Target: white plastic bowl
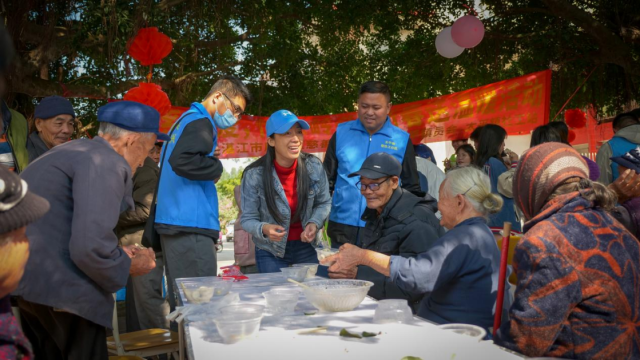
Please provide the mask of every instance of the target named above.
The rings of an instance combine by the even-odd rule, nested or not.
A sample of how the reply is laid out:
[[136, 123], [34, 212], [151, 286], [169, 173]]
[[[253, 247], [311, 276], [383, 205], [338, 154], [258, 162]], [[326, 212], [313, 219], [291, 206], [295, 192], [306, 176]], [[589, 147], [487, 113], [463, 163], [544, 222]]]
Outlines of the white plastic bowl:
[[322, 311], [333, 312], [350, 311], [356, 308], [363, 301], [369, 290], [374, 285], [371, 281], [342, 279], [343, 280], [328, 280], [312, 281], [305, 283], [309, 288], [304, 288], [304, 293], [311, 304], [318, 309]]
[[309, 279], [315, 277], [319, 264], [313, 263], [303, 263], [299, 264], [294, 264], [293, 267], [306, 267], [308, 270], [305, 279]]
[[486, 330], [480, 327], [475, 325], [465, 324], [460, 324], [455, 323], [451, 324], [445, 324], [437, 326], [441, 329], [451, 331], [457, 334], [464, 335], [480, 341], [486, 336]]
[[378, 302], [378, 306], [374, 314], [373, 322], [378, 324], [391, 323], [407, 323], [411, 322], [413, 315], [411, 309], [408, 304], [407, 300], [401, 299], [385, 299]]
[[284, 278], [287, 279], [292, 279], [296, 281], [300, 282], [304, 280], [307, 274], [308, 270], [306, 267], [285, 267], [287, 268], [282, 268], [280, 269]]
[[208, 303], [214, 295], [215, 287], [212, 283], [187, 283], [183, 282], [180, 286], [181, 286], [186, 297], [190, 304], [197, 304]]
[[230, 279], [216, 278], [214, 285], [215, 288], [214, 293], [215, 296], [223, 296], [228, 294], [232, 286], [234, 280]]
[[225, 343], [229, 344], [238, 342], [244, 339], [254, 337], [258, 333], [263, 315], [252, 310], [244, 312], [242, 311], [235, 311], [221, 314], [217, 318], [213, 319], [218, 331]]
[[281, 289], [272, 289], [266, 292], [263, 292], [263, 296], [265, 297], [267, 305], [267, 311], [274, 315], [294, 312], [295, 307], [297, 304], [300, 292], [297, 288], [285, 288]]

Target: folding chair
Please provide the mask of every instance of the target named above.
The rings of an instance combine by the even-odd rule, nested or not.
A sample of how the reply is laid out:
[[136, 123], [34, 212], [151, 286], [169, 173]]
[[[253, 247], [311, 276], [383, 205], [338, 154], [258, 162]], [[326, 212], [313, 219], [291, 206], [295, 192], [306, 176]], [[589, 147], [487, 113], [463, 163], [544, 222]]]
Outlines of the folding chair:
[[133, 356], [146, 357], [164, 354], [172, 354], [174, 359], [178, 359], [181, 354], [182, 345], [177, 334], [169, 330], [163, 329], [150, 329], [120, 334], [118, 328], [117, 303], [114, 308], [112, 323], [113, 327], [113, 336], [107, 338], [107, 342], [108, 350], [110, 354], [122, 356], [125, 355]]

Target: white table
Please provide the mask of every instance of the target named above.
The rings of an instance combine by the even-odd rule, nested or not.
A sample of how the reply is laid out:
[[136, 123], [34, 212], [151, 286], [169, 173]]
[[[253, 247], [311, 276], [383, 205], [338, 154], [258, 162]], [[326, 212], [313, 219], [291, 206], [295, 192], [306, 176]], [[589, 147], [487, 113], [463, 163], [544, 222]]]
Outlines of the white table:
[[[354, 359], [373, 360], [380, 359], [399, 360], [406, 356], [414, 356], [424, 359], [490, 359], [494, 360], [507, 359], [520, 359], [520, 357], [495, 346], [491, 341], [476, 342], [467, 337], [439, 329], [436, 325], [416, 317], [412, 324], [374, 324], [372, 320], [377, 304], [375, 300], [367, 297], [359, 307], [350, 312], [332, 313], [325, 313], [318, 311], [309, 303], [302, 292], [293, 315], [264, 316], [257, 338], [247, 339], [234, 344], [224, 344], [214, 326], [197, 323], [188, 323], [185, 327], [186, 346], [190, 360], [217, 359], [274, 359], [283, 360], [318, 359], [325, 360]], [[241, 302], [266, 305], [262, 293], [273, 287], [288, 287], [295, 286], [285, 281], [280, 273], [248, 275], [250, 280], [234, 283], [231, 292], [239, 293]], [[372, 338], [360, 339], [349, 339], [337, 335], [343, 327], [353, 332], [369, 331], [382, 334]], [[327, 331], [310, 334], [300, 334], [301, 329], [315, 328], [319, 326], [328, 326]], [[179, 284], [184, 279], [176, 279], [181, 299], [184, 304], [188, 302]], [[185, 279], [192, 282], [202, 278]], [[314, 311], [315, 315], [303, 315]]]

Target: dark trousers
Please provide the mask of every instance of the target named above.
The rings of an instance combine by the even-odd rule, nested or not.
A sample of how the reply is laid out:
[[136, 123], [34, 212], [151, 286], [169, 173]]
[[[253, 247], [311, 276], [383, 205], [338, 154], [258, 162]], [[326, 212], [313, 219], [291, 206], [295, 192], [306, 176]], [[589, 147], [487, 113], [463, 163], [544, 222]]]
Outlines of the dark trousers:
[[169, 313], [169, 304], [167, 299], [163, 295], [164, 261], [162, 251], [156, 254], [156, 267], [147, 274], [134, 277], [129, 276], [126, 289], [126, 328], [127, 332], [158, 328], [165, 329], [169, 329], [169, 321], [165, 318]]
[[18, 304], [22, 320], [22, 326], [33, 347], [35, 358], [39, 360], [108, 360], [108, 355], [106, 340], [106, 331], [104, 327], [71, 313], [56, 311], [51, 307], [33, 303], [18, 297]]
[[331, 240], [331, 247], [337, 249], [342, 245], [346, 243], [352, 244], [358, 246], [360, 245], [359, 237], [361, 228], [357, 226], [353, 226], [335, 222], [331, 221], [328, 221], [327, 229], [327, 233]]
[[309, 243], [302, 242], [301, 240], [297, 240], [293, 241], [287, 241], [285, 250], [285, 254], [283, 258], [277, 257], [270, 252], [256, 247], [256, 264], [260, 273], [267, 273], [280, 272], [281, 267], [282, 268], [288, 267], [294, 264], [309, 263], [318, 263], [317, 254], [313, 246]]
[[179, 293], [175, 288], [175, 279], [181, 278], [217, 276], [217, 260], [214, 246], [217, 239], [212, 238], [201, 234], [181, 232], [175, 235], [160, 234], [165, 264], [165, 268], [167, 287], [167, 298], [171, 307], [171, 311], [175, 310]]

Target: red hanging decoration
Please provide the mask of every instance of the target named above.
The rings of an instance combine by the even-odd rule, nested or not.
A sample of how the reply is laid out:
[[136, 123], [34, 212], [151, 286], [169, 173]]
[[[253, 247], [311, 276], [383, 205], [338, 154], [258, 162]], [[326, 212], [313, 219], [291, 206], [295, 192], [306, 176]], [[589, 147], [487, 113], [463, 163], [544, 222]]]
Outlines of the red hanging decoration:
[[576, 140], [576, 134], [573, 130], [569, 130], [568, 137], [567, 141], [570, 143], [574, 143], [572, 142]]
[[152, 83], [139, 83], [139, 86], [131, 89], [124, 95], [123, 99], [129, 101], [135, 101], [155, 108], [160, 114], [161, 117], [171, 109], [171, 103], [166, 93], [162, 91], [160, 86]]
[[570, 109], [565, 111], [564, 116], [566, 125], [572, 128], [579, 129], [585, 127], [587, 121], [586, 115], [582, 110], [578, 109]]
[[155, 64], [161, 64], [163, 58], [165, 58], [172, 50], [173, 45], [170, 38], [166, 35], [158, 31], [158, 28], [154, 27], [140, 29], [136, 36], [131, 40], [128, 52], [135, 60], [139, 61], [142, 65], [147, 66]]

